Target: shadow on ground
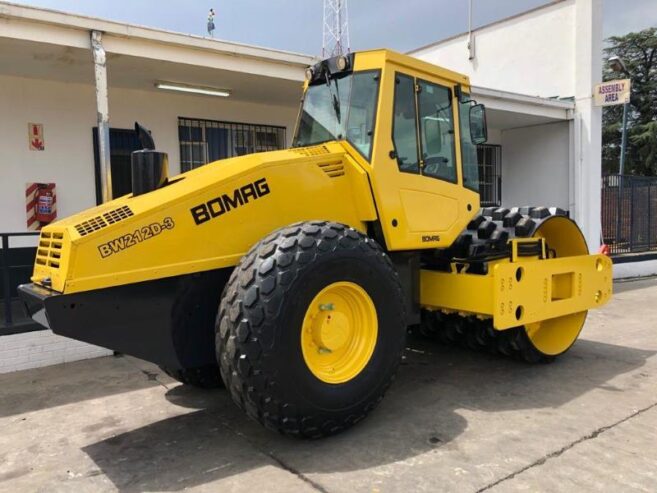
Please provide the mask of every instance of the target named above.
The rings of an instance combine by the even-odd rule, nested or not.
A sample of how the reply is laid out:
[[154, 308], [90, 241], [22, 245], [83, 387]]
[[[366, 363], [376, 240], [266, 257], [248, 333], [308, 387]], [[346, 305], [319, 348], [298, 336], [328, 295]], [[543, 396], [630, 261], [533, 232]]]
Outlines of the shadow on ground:
[[[45, 367], [22, 372], [9, 373], [0, 375], [0, 388], [2, 388], [0, 411], [0, 418], [107, 396], [128, 392], [159, 385], [156, 379], [157, 374], [137, 369], [130, 359], [118, 356], [98, 358]], [[72, 380], [71, 375], [76, 375]]]
[[122, 491], [162, 490], [176, 491], [224, 478], [252, 469], [276, 464], [298, 474], [359, 470], [409, 459], [450, 442], [467, 429], [467, 421], [458, 412], [467, 409], [491, 413], [505, 410], [555, 408], [597, 388], [613, 391], [618, 390], [608, 383], [613, 377], [640, 368], [654, 352], [584, 340], [580, 340], [566, 356], [549, 365], [530, 365], [456, 348], [447, 347], [412, 338], [397, 380], [379, 408], [365, 421], [339, 436], [317, 441], [301, 441], [274, 434], [247, 419], [232, 403], [225, 391], [205, 392], [179, 386], [168, 391], [167, 399], [174, 404], [195, 409], [187, 414], [168, 419], [92, 444], [84, 449], [108, 478]]

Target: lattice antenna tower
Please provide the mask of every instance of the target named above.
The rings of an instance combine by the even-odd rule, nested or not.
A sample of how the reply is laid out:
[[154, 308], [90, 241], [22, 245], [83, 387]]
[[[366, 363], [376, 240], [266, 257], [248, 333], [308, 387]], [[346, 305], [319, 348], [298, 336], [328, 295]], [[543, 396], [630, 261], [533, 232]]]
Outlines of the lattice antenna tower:
[[350, 44], [348, 19], [347, 0], [324, 0], [323, 29], [323, 37], [322, 58], [327, 58], [339, 55], [350, 53]]

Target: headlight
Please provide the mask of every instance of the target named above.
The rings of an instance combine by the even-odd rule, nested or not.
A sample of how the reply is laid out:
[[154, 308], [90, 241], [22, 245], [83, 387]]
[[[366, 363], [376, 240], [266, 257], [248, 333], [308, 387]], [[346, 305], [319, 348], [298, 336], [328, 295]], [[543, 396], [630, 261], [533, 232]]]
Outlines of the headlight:
[[348, 58], [345, 56], [341, 56], [337, 58], [336, 65], [338, 69], [338, 70], [343, 71], [348, 68], [349, 62]]
[[314, 73], [313, 69], [310, 67], [308, 67], [305, 71], [305, 76], [306, 80], [310, 81], [313, 79]]

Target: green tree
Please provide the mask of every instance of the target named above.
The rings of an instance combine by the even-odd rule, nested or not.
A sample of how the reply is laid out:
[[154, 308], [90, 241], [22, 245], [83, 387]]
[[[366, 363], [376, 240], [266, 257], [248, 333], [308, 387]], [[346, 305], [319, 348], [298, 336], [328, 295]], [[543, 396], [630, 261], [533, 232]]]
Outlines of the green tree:
[[[625, 173], [639, 175], [657, 175], [657, 28], [649, 28], [636, 33], [630, 33], [623, 36], [614, 36], [607, 39], [607, 46], [604, 50], [606, 57], [619, 56], [624, 62], [629, 72], [632, 83], [630, 103], [628, 110], [628, 130], [627, 149], [625, 159]], [[603, 171], [609, 173], [618, 173], [622, 131], [622, 121], [623, 105], [617, 105], [603, 108], [602, 155]], [[603, 80], [627, 78], [628, 75], [612, 71], [605, 62]]]

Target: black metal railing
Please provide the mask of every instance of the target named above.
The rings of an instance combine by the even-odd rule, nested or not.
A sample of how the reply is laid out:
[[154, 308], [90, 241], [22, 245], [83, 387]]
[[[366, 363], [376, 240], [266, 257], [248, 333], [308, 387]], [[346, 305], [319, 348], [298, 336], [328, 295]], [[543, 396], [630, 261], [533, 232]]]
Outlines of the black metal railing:
[[657, 251], [657, 177], [650, 177], [623, 175], [607, 175], [602, 177], [602, 230], [604, 243], [608, 245], [612, 255]]
[[2, 281], [0, 285], [0, 293], [2, 300], [2, 304], [0, 308], [0, 335], [4, 335], [40, 329], [42, 327], [37, 324], [26, 314], [22, 304], [17, 296], [17, 286], [29, 281], [33, 266], [36, 253], [36, 247], [29, 246], [11, 247], [9, 239], [23, 237], [38, 237], [38, 233], [30, 232], [22, 233], [0, 233], [1, 248], [0, 255], [0, 272]]

